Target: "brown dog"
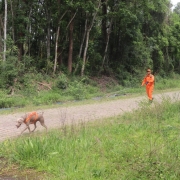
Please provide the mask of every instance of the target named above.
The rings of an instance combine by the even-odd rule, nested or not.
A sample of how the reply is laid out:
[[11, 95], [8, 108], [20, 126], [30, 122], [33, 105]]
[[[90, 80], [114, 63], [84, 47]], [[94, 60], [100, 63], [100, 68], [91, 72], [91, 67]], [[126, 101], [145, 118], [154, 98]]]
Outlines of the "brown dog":
[[[36, 124], [38, 120], [42, 126], [46, 128], [46, 132], [47, 131], [47, 127], [44, 122], [44, 120], [43, 113], [31, 112], [27, 114], [26, 114], [17, 120], [17, 124], [16, 127], [19, 128], [23, 122], [24, 123], [26, 124], [25, 130], [24, 128], [22, 132], [21, 133], [21, 134], [27, 129], [30, 131], [28, 132], [33, 132], [36, 128]], [[31, 131], [29, 126], [30, 124], [34, 124], [34, 129]]]

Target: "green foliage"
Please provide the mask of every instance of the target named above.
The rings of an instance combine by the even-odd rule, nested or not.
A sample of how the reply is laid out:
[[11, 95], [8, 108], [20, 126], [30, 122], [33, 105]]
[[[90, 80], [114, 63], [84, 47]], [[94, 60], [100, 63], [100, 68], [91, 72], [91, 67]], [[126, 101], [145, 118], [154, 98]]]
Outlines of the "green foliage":
[[64, 94], [68, 94], [72, 96], [73, 96], [74, 99], [79, 100], [85, 99], [88, 91], [88, 86], [86, 86], [80, 81], [81, 82], [77, 81], [74, 81], [70, 83], [68, 88], [66, 92], [64, 92]]
[[6, 88], [8, 86], [12, 86], [14, 82], [14, 79], [18, 77], [18, 72], [19, 66], [18, 66], [19, 64], [16, 57], [12, 56], [9, 56], [7, 60], [8, 61], [2, 62], [4, 61], [0, 61], [0, 87], [2, 88]]
[[14, 103], [14, 99], [13, 99], [9, 97], [8, 99], [7, 93], [3, 91], [0, 91], [0, 108], [7, 108], [11, 107]]
[[45, 91], [41, 91], [43, 92], [38, 93], [38, 95], [33, 97], [32, 103], [35, 105], [40, 105], [47, 104], [45, 105], [50, 104], [54, 104], [62, 100], [62, 98], [63, 100], [62, 95], [60, 91], [59, 92], [53, 91], [47, 91], [49, 92]]
[[156, 76], [155, 88], [159, 90], [161, 90], [173, 88], [179, 88], [179, 86], [180, 88], [179, 83], [177, 83], [179, 79], [179, 75], [171, 74], [170, 73], [169, 77], [167, 76], [161, 77], [163, 76]]
[[[68, 68], [71, 63], [67, 61], [69, 49], [73, 48], [73, 55], [72, 64], [73, 70], [79, 64], [76, 74], [80, 76], [82, 65], [83, 54], [85, 50], [85, 43], [89, 43], [87, 51], [85, 69], [84, 75], [95, 75], [100, 72], [108, 74], [107, 70], [111, 70], [114, 74], [118, 73], [118, 67], [123, 65], [125, 73], [132, 73], [135, 68], [139, 70], [148, 66], [152, 67], [157, 73], [162, 69], [167, 74], [171, 71], [180, 72], [179, 62], [180, 54], [180, 49], [179, 6], [179, 3], [172, 13], [169, 4], [169, 0], [153, 1], [143, 0], [145, 1], [114, 1], [110, 0], [106, 2], [102, 1], [102, 8], [98, 8], [98, 1], [92, 0], [85, 1], [81, 0], [74, 2], [70, 0], [62, 1], [45, 1], [39, 2], [34, 0], [30, 1], [24, 1], [21, 0], [17, 1], [8, 2], [9, 7], [11, 7], [11, 11], [8, 11], [7, 38], [6, 42], [7, 48], [6, 55], [7, 59], [15, 58], [19, 59], [15, 67], [18, 69], [18, 75], [13, 72], [8, 72], [11, 74], [3, 78], [0, 85], [9, 83], [7, 79], [12, 79], [9, 76], [21, 76], [28, 71], [35, 72], [41, 72], [52, 76], [53, 71], [55, 55], [57, 31], [60, 27], [60, 32], [57, 47], [57, 72], [61, 72], [68, 74]], [[86, 30], [91, 24], [96, 11], [97, 13], [90, 34], [88, 42], [86, 42]], [[0, 4], [2, 17], [4, 13], [4, 1], [1, 1]], [[65, 88], [66, 84], [63, 84], [63, 80], [60, 80], [59, 88]], [[68, 33], [70, 26], [73, 30], [73, 39]], [[3, 43], [1, 40], [0, 45], [0, 53], [3, 54]], [[72, 48], [69, 43], [71, 39], [74, 41]], [[107, 52], [104, 51], [107, 44]], [[175, 49], [171, 51], [171, 46]]]
[[16, 56], [17, 58], [18, 53], [18, 49], [16, 45], [15, 44], [15, 43], [12, 38], [8, 35], [7, 36], [6, 44], [7, 48], [6, 46], [7, 50], [6, 53], [7, 59], [8, 61], [9, 56]]
[[[8, 11], [7, 47], [6, 58], [5, 62], [0, 61], [0, 89], [8, 89], [9, 95], [14, 87], [16, 95], [21, 95], [23, 101], [18, 103], [27, 104], [33, 103], [37, 105], [53, 103], [67, 99], [78, 100], [89, 98], [100, 93], [100, 90], [95, 86], [87, 82], [89, 78], [80, 79], [76, 76], [73, 80], [68, 75], [68, 54], [70, 47], [69, 43], [71, 39], [68, 32], [70, 27], [73, 29], [73, 56], [72, 63], [73, 71], [79, 65], [76, 75], [80, 74], [82, 66], [82, 62], [85, 44], [88, 43], [87, 56], [85, 64], [85, 75], [96, 76], [101, 72], [107, 75], [114, 75], [118, 78], [120, 86], [119, 87], [110, 83], [105, 86], [111, 89], [111, 85], [120, 90], [122, 85], [129, 90], [130, 88], [139, 90], [139, 85], [142, 78], [142, 70], [148, 67], [152, 67], [153, 71], [167, 79], [161, 79], [157, 80], [157, 89], [164, 89], [174, 87], [178, 87], [177, 79], [171, 81], [165, 77], [174, 72], [180, 72], [179, 60], [180, 58], [180, 35], [179, 6], [177, 6], [174, 12], [170, 12], [169, 4], [168, 0], [154, 1], [113, 1], [111, 0], [103, 3], [101, 8], [97, 9], [98, 1], [92, 0], [85, 1], [81, 0], [72, 3], [72, 0], [60, 1], [20, 1], [11, 1], [11, 11]], [[60, 27], [60, 31], [57, 48], [57, 74], [52, 78], [55, 54], [55, 44], [58, 33], [56, 32]], [[90, 26], [96, 11], [98, 12], [91, 30], [88, 42], [86, 42], [86, 29]], [[8, 98], [6, 103], [6, 99], [2, 100], [4, 106], [14, 106], [17, 102]], [[38, 84], [40, 82], [48, 82], [50, 87], [48, 90], [41, 89]], [[0, 2], [1, 12], [4, 11], [3, 1]], [[82, 44], [82, 51], [80, 55], [80, 48]], [[106, 55], [105, 48], [108, 44]], [[0, 46], [4, 46], [2, 40]], [[105, 55], [105, 62], [102, 62]], [[69, 26], [72, 22], [73, 27]], [[2, 55], [3, 49], [0, 49]]]
[[129, 87], [134, 88], [139, 87], [139, 82], [141, 82], [142, 77], [140, 76], [141, 72], [138, 72], [135, 68], [133, 69], [134, 71], [133, 73], [129, 73], [129, 72], [123, 70], [124, 68], [125, 67], [120, 67], [117, 69], [117, 73], [118, 72], [116, 76], [119, 81], [119, 84], [123, 86], [125, 88]]
[[66, 89], [68, 86], [68, 79], [66, 75], [64, 74], [60, 74], [62, 75], [58, 76], [55, 82], [55, 87], [59, 88], [60, 89]]
[[30, 72], [34, 70], [36, 66], [35, 67], [35, 62], [33, 61], [35, 61], [32, 57], [28, 56], [23, 56], [23, 61], [22, 59], [23, 63], [22, 62], [23, 68], [22, 66], [23, 70], [22, 68], [23, 72], [27, 72], [25, 71]]
[[6, 91], [0, 91], [0, 108], [2, 109], [6, 108], [19, 107], [17, 108], [22, 107], [23, 107], [28, 104], [25, 103], [27, 102], [26, 99], [19, 96], [12, 96], [8, 95]]
[[180, 17], [180, 4], [179, 1], [173, 11], [175, 13], [179, 15]]
[[[82, 78], [74, 77], [76, 78], [71, 77], [70, 76], [68, 80], [68, 78], [65, 74], [61, 74], [60, 77], [59, 75], [55, 81], [53, 89], [54, 88], [55, 90], [58, 89], [62, 97], [63, 96], [67, 96], [71, 97], [71, 99], [79, 100], [86, 99], [95, 95], [99, 90], [95, 87], [94, 88], [94, 84], [91, 85], [92, 82], [87, 78], [86, 77]], [[60, 98], [63, 99], [63, 98], [64, 97]]]
[[23, 85], [23, 91], [21, 91], [24, 95], [29, 97], [37, 94], [37, 83], [36, 85], [34, 81], [33, 77], [34, 79], [34, 74], [26, 74], [21, 78], [21, 82]]
[[[111, 78], [107, 81], [103, 78], [100, 77], [101, 81], [91, 79], [88, 77], [66, 76], [64, 73], [56, 77], [49, 77], [48, 75], [39, 73], [37, 72], [24, 74], [23, 76], [19, 77], [17, 82], [13, 82], [10, 89], [2, 90], [1, 103], [0, 108], [9, 107], [22, 107], [32, 105], [38, 105], [62, 103], [68, 101], [88, 99], [101, 96], [106, 96], [106, 93], [111, 93], [115, 92], [120, 95], [131, 93], [137, 93], [145, 91], [140, 87], [142, 80], [145, 74], [144, 72], [134, 68], [134, 73], [129, 73], [123, 70], [123, 66], [118, 69], [118, 73], [116, 75], [116, 79], [111, 79]], [[160, 71], [157, 75], [155, 72], [155, 90], [165, 90], [175, 88], [179, 88], [180, 84], [179, 75], [172, 72], [167, 76], [164, 71]], [[5, 89], [3, 76], [1, 76], [2, 80], [2, 86]]]

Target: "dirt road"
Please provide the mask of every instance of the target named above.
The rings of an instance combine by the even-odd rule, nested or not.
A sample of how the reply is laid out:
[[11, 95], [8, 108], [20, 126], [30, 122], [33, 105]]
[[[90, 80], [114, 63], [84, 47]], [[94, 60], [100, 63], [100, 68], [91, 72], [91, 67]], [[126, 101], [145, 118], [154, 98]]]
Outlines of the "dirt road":
[[[144, 100], [145, 100], [146, 102], [147, 98], [144, 94], [144, 96], [134, 98], [118, 99], [111, 100], [103, 102], [98, 102], [94, 104], [79, 105], [70, 107], [60, 106], [59, 108], [49, 109], [44, 110], [44, 115], [46, 124], [48, 127], [48, 129], [55, 128], [62, 126], [62, 124], [66, 124], [82, 122], [87, 121], [97, 120], [101, 118], [103, 118], [115, 116], [123, 113], [124, 112], [130, 111], [139, 107], [139, 103]], [[22, 125], [18, 130], [15, 126], [16, 123], [15, 120], [23, 115], [24, 115], [25, 111], [24, 113], [18, 113], [6, 115], [0, 115], [0, 141], [20, 135], [21, 130], [26, 126]], [[154, 95], [155, 102], [156, 101], [160, 101], [165, 97], [169, 96], [168, 97], [175, 100], [180, 100], [180, 91], [174, 91], [176, 92], [171, 92], [158, 94]], [[36, 131], [39, 131], [44, 130], [43, 129], [38, 122]]]

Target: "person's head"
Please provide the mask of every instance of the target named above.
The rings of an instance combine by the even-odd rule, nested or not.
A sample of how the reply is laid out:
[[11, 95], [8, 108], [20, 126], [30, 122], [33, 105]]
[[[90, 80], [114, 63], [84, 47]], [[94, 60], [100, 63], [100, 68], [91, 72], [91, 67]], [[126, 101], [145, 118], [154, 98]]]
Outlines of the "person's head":
[[151, 69], [149, 67], [147, 70], [147, 74], [151, 74]]

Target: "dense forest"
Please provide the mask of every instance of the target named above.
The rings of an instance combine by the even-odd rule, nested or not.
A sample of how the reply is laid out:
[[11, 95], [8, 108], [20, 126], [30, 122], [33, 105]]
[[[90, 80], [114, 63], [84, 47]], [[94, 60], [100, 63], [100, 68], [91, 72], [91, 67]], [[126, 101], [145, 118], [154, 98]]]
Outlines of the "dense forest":
[[[180, 73], [180, 3], [172, 10], [171, 0], [85, 0], [0, 0], [0, 69], [1, 81], [0, 86], [2, 86], [2, 82], [10, 83], [15, 80], [17, 76], [22, 76], [26, 73], [34, 70], [43, 74], [54, 75], [61, 73], [80, 76], [88, 75], [91, 76], [97, 76], [102, 74], [109, 75], [114, 74], [121, 76], [128, 74], [135, 74], [143, 70], [148, 67], [152, 68], [154, 73], [165, 75], [171, 72]], [[4, 76], [6, 80], [2, 80]]]

